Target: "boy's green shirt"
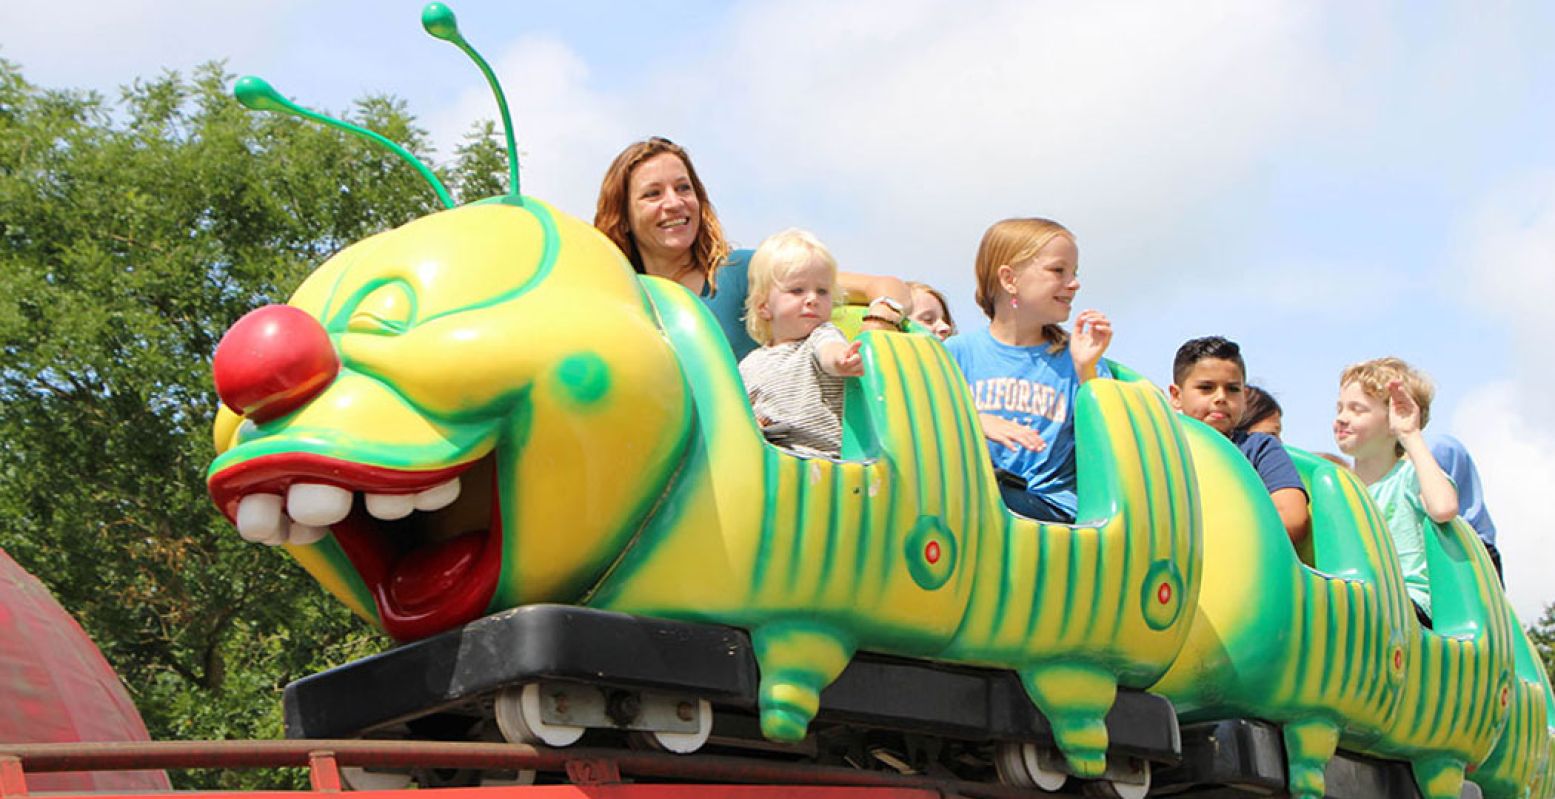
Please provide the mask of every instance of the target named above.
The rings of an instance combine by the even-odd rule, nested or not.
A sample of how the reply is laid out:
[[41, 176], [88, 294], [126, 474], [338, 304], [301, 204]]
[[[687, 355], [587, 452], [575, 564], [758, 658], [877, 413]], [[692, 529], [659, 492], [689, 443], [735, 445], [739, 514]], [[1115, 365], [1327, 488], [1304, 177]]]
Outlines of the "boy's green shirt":
[[1407, 591], [1411, 599], [1429, 616], [1432, 611], [1425, 543], [1426, 531], [1432, 523], [1420, 498], [1421, 488], [1416, 470], [1408, 458], [1400, 458], [1385, 476], [1368, 486], [1369, 492], [1387, 522], [1399, 559]]

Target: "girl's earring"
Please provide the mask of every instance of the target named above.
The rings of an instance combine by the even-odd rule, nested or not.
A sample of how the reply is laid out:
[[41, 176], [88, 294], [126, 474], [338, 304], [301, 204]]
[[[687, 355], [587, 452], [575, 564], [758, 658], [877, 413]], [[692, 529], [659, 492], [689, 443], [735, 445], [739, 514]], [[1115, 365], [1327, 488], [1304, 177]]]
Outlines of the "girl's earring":
[[1018, 301], [1016, 297], [1012, 296], [1010, 299], [1010, 306], [1013, 310], [1018, 308]]

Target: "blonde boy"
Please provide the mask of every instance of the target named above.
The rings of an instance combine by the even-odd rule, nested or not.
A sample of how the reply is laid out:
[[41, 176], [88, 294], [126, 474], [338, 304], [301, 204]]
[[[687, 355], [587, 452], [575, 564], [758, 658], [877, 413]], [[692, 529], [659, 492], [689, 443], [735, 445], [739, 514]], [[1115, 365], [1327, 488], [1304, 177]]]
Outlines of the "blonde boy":
[[1386, 520], [1399, 557], [1407, 591], [1424, 621], [1429, 623], [1432, 608], [1424, 540], [1430, 523], [1446, 523], [1458, 514], [1458, 496], [1454, 485], [1434, 459], [1421, 433], [1427, 423], [1434, 390], [1428, 378], [1400, 359], [1388, 357], [1351, 365], [1342, 372], [1333, 432], [1338, 449], [1354, 459], [1354, 471], [1366, 485]]
[[830, 320], [837, 292], [837, 263], [824, 246], [811, 233], [791, 228], [766, 239], [751, 257], [745, 322], [751, 337], [762, 345], [740, 361], [739, 370], [763, 434], [773, 444], [803, 456], [839, 457], [841, 447], [843, 392], [843, 378], [862, 376], [863, 366], [857, 342], [851, 344]]

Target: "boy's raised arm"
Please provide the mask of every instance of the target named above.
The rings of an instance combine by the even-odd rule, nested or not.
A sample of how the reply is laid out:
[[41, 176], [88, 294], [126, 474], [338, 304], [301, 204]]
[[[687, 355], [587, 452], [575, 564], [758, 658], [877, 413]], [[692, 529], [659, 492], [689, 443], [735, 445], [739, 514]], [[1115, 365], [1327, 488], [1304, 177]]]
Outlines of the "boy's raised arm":
[[1401, 440], [1407, 455], [1415, 467], [1421, 488], [1420, 498], [1428, 516], [1437, 523], [1447, 523], [1458, 515], [1459, 508], [1457, 491], [1450, 479], [1436, 462], [1422, 436], [1417, 431], [1413, 436]]
[[1450, 479], [1437, 463], [1423, 437], [1419, 426], [1420, 414], [1418, 406], [1399, 381], [1389, 383], [1389, 422], [1391, 431], [1396, 437], [1416, 470], [1421, 489], [1420, 498], [1427, 515], [1436, 523], [1447, 523], [1457, 516], [1459, 507], [1457, 491]]

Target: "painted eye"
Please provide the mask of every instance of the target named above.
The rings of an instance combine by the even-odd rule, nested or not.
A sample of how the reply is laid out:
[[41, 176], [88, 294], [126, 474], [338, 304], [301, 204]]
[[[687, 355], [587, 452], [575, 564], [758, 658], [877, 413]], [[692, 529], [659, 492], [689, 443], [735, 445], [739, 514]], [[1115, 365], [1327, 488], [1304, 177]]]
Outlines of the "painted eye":
[[347, 326], [347, 332], [380, 335], [398, 335], [407, 331], [413, 324], [416, 310], [415, 298], [409, 286], [401, 282], [393, 282], [378, 287], [363, 297], [351, 313]]

